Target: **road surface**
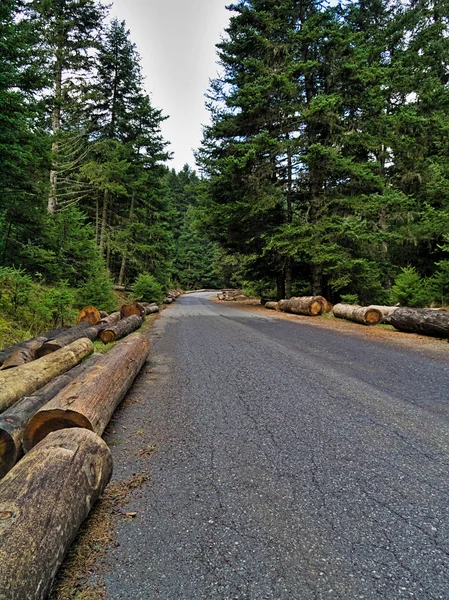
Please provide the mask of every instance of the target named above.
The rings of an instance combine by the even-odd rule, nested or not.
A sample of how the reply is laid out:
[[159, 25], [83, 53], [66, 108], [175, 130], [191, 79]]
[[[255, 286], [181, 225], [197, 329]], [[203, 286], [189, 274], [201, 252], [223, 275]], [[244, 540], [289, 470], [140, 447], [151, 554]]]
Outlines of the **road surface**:
[[[153, 343], [152, 357], [131, 392], [129, 406], [121, 411], [114, 426], [119, 442], [113, 449], [117, 480], [147, 470], [151, 480], [135, 493], [126, 510], [138, 512], [136, 518], [119, 523], [116, 544], [106, 556], [107, 599], [184, 600], [249, 600], [386, 599], [449, 600], [449, 392], [448, 388], [449, 360], [425, 357], [416, 352], [302, 323], [298, 324], [213, 303], [205, 293], [185, 296], [166, 310], [152, 331]], [[153, 445], [157, 451], [146, 454], [138, 450]]]

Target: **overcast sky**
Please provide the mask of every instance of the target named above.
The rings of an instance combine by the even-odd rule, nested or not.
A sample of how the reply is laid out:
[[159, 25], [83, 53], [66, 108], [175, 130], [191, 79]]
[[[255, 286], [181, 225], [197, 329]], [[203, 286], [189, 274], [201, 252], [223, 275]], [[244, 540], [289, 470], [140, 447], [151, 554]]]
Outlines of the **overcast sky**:
[[224, 8], [231, 0], [114, 0], [111, 14], [125, 21], [131, 33], [131, 39], [136, 45], [141, 56], [146, 88], [151, 95], [153, 105], [171, 117], [162, 124], [163, 137], [172, 144], [168, 149], [174, 153], [174, 158], [168, 165], [179, 171], [186, 162], [194, 168], [193, 150], [199, 146], [202, 136], [202, 125], [209, 122], [208, 113], [205, 109], [205, 94], [208, 88], [210, 79], [215, 77], [218, 69], [215, 44], [219, 42], [231, 13]]

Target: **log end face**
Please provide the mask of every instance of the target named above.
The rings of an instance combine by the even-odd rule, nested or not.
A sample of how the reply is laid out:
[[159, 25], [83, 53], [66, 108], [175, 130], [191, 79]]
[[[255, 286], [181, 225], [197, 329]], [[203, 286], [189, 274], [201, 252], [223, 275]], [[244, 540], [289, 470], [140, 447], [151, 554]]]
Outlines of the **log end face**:
[[4, 430], [0, 430], [0, 479], [4, 477], [12, 468], [16, 463], [19, 457], [19, 451], [14, 442], [14, 440], [10, 433]]
[[51, 433], [70, 428], [81, 428], [93, 431], [93, 427], [89, 420], [78, 412], [56, 409], [39, 411], [30, 421], [25, 430], [23, 441], [24, 452], [28, 452]]
[[366, 311], [365, 316], [365, 320], [367, 325], [376, 325], [382, 322], [383, 316], [381, 312], [377, 309], [370, 308]]
[[114, 342], [116, 337], [113, 331], [109, 329], [105, 329], [100, 332], [99, 337], [101, 341], [105, 344], [109, 343]]

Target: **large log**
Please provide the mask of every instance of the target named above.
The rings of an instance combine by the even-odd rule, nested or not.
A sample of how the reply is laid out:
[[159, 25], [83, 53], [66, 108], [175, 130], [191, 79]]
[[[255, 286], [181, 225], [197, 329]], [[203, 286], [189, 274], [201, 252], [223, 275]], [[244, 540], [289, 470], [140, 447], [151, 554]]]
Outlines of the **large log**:
[[277, 310], [284, 312], [286, 312], [288, 306], [289, 300], [287, 299], [282, 299], [278, 301], [278, 305]]
[[107, 344], [115, 341], [129, 334], [140, 327], [142, 324], [142, 318], [136, 315], [132, 315], [132, 316], [122, 319], [112, 326], [108, 326], [99, 333], [99, 337], [103, 343]]
[[[44, 342], [36, 352], [36, 358], [41, 358], [58, 350], [67, 346], [78, 339], [83, 338], [87, 338], [92, 341], [93, 341], [97, 338], [99, 333], [106, 325], [101, 322], [95, 326], [78, 328], [78, 326], [72, 328], [67, 332], [53, 339]], [[79, 324], [84, 326], [84, 323]]]
[[286, 307], [286, 311], [295, 314], [310, 316], [317, 316], [325, 312], [325, 306], [327, 305], [327, 301], [321, 296], [305, 296], [303, 297], [293, 297], [288, 300]]
[[144, 363], [150, 351], [150, 340], [139, 333], [133, 333], [106, 354], [94, 365], [83, 373], [82, 377], [75, 380], [68, 385], [33, 416], [25, 430], [23, 443], [25, 451], [30, 449], [52, 431], [68, 427], [82, 427], [92, 430], [100, 436], [103, 432], [116, 408], [124, 397]]
[[98, 324], [100, 322], [101, 318], [100, 312], [98, 310], [95, 306], [87, 306], [79, 311], [77, 320], [77, 324], [83, 322], [87, 322], [91, 326]]
[[120, 313], [122, 319], [129, 317], [133, 315], [137, 315], [143, 319], [145, 318], [145, 311], [140, 303], [135, 303], [131, 304], [126, 304], [121, 306]]
[[37, 339], [45, 338], [45, 340], [51, 339], [56, 336], [68, 331], [69, 327], [62, 327], [40, 334], [39, 336], [23, 342], [18, 343], [1, 351], [0, 352], [0, 365], [4, 363], [14, 351], [21, 348], [26, 344], [33, 343]]
[[397, 329], [404, 332], [414, 333], [442, 338], [449, 338], [449, 314], [448, 312], [422, 308], [418, 308], [398, 307], [390, 317], [390, 323]]
[[382, 320], [381, 322], [385, 324], [391, 324], [390, 320], [393, 313], [398, 307], [396, 306], [373, 305], [370, 305], [369, 308], [373, 308], [379, 310], [382, 314]]
[[121, 316], [120, 311], [117, 311], [110, 314], [105, 317], [102, 318], [100, 322], [101, 324], [109, 326], [114, 324], [118, 322], [121, 318]]
[[102, 439], [90, 431], [73, 428], [51, 434], [18, 463], [0, 482], [0, 600], [43, 600], [47, 597], [56, 574], [70, 545], [75, 538], [82, 523], [110, 480], [112, 472], [112, 457], [109, 449]]
[[267, 301], [264, 305], [265, 308], [273, 310], [278, 310], [278, 302], [270, 301], [268, 303]]
[[3, 363], [0, 370], [4, 370], [16, 367], [25, 364], [34, 360], [36, 356], [36, 352], [48, 338], [43, 337], [37, 337], [25, 342], [13, 351]]
[[76, 365], [85, 357], [93, 352], [93, 346], [91, 340], [84, 338], [77, 340], [68, 346], [57, 351], [49, 355], [20, 366], [16, 368], [0, 372], [0, 412], [4, 411], [23, 397], [32, 394], [45, 385], [55, 377], [67, 371]]
[[363, 307], [356, 305], [338, 303], [333, 308], [333, 313], [335, 317], [342, 318], [362, 324], [367, 325], [374, 325], [379, 324], [382, 320], [382, 313], [378, 310], [369, 306], [367, 307]]
[[153, 314], [159, 312], [159, 306], [155, 303], [153, 303], [139, 302], [138, 305], [142, 307], [142, 308], [145, 312], [146, 315]]
[[0, 478], [4, 476], [14, 465], [20, 457], [22, 453], [22, 443], [24, 431], [26, 426], [33, 415], [67, 385], [98, 361], [103, 356], [99, 353], [93, 355], [89, 358], [67, 372], [58, 376], [33, 394], [25, 397], [20, 400], [13, 406], [6, 410], [0, 417]]

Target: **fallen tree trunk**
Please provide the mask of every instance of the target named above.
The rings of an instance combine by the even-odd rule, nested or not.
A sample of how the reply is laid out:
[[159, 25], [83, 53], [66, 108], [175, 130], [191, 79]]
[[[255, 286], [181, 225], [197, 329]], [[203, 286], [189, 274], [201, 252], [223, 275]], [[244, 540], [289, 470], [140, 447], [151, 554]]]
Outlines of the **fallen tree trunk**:
[[124, 397], [144, 363], [150, 351], [150, 340], [138, 333], [134, 333], [128, 337], [106, 354], [94, 365], [85, 371], [82, 376], [69, 384], [33, 416], [25, 430], [23, 442], [24, 450], [29, 450], [52, 431], [68, 427], [82, 427], [92, 430], [100, 436], [103, 432], [116, 408]]
[[157, 304], [155, 303], [147, 303], [141, 302], [143, 303], [138, 303], [142, 308], [145, 312], [146, 315], [153, 314], [159, 312], [159, 308]]
[[26, 426], [33, 415], [67, 385], [98, 361], [103, 356], [100, 354], [94, 354], [90, 358], [63, 374], [58, 376], [33, 394], [25, 397], [20, 400], [13, 406], [6, 410], [0, 417], [0, 479], [11, 469], [20, 457], [22, 453], [22, 443], [24, 431]]
[[80, 310], [77, 320], [77, 324], [83, 322], [87, 322], [91, 327], [99, 323], [101, 319], [100, 313], [96, 307], [92, 306], [87, 306]]
[[121, 318], [121, 316], [120, 311], [115, 311], [117, 312], [112, 313], [101, 319], [101, 324], [109, 326], [114, 324], [118, 322]]
[[23, 344], [13, 351], [7, 359], [3, 363], [0, 370], [4, 370], [16, 367], [25, 364], [34, 360], [36, 356], [36, 352], [48, 338], [43, 337], [38, 337], [23, 343]]
[[105, 311], [100, 311], [99, 310], [101, 319], [103, 319], [109, 316], [109, 313]]
[[376, 325], [380, 323], [382, 319], [382, 314], [378, 309], [370, 307], [363, 307], [355, 305], [345, 304], [338, 303], [333, 308], [333, 312], [334, 316], [366, 325]]
[[400, 331], [432, 336], [442, 338], [449, 338], [449, 312], [422, 308], [418, 308], [398, 307], [390, 317], [390, 322], [394, 327]]
[[129, 334], [140, 327], [143, 321], [141, 317], [134, 315], [123, 319], [122, 319], [117, 323], [104, 329], [99, 333], [99, 337], [103, 343], [107, 344], [115, 341]]
[[36, 358], [41, 358], [58, 350], [67, 346], [77, 340], [83, 338], [87, 338], [92, 341], [96, 339], [99, 333], [106, 325], [104, 323], [100, 323], [94, 326], [81, 328], [75, 327], [62, 335], [50, 340], [44, 342], [36, 352]]
[[133, 315], [140, 316], [143, 320], [145, 317], [145, 311], [142, 306], [138, 303], [123, 305], [120, 310], [121, 319], [124, 319]]
[[171, 304], [173, 302], [173, 298], [169, 297], [166, 297], [164, 300], [164, 304]]
[[278, 302], [271, 301], [264, 303], [265, 308], [273, 310], [278, 310]]
[[287, 299], [282, 299], [278, 301], [278, 305], [277, 310], [284, 312], [286, 312], [288, 306], [289, 300]]
[[75, 538], [82, 523], [110, 480], [112, 472], [112, 459], [110, 451], [105, 442], [92, 432], [80, 429], [71, 429], [53, 433], [37, 446], [12, 469], [0, 483], [0, 600], [43, 600], [47, 597], [56, 574], [70, 545]]
[[396, 306], [373, 305], [372, 305], [368, 307], [371, 308], [379, 310], [382, 314], [382, 320], [381, 322], [385, 324], [391, 324], [390, 321], [391, 316], [393, 313], [398, 307]]
[[67, 371], [76, 365], [86, 356], [93, 352], [93, 347], [92, 343], [89, 339], [83, 338], [74, 342], [65, 348], [61, 349], [54, 353], [13, 369], [0, 372], [0, 412], [4, 411], [23, 397], [32, 394], [45, 385], [55, 377]]
[[51, 339], [69, 330], [68, 326], [46, 332], [39, 335], [39, 336], [23, 342], [18, 343], [1, 351], [0, 352], [0, 366], [4, 363], [15, 350], [22, 348], [26, 344], [33, 343], [36, 339], [40, 339], [44, 338], [46, 340]]
[[317, 316], [322, 314], [325, 310], [325, 305], [327, 305], [327, 301], [321, 296], [306, 296], [304, 297], [293, 297], [289, 299], [285, 310], [290, 313], [309, 316]]

